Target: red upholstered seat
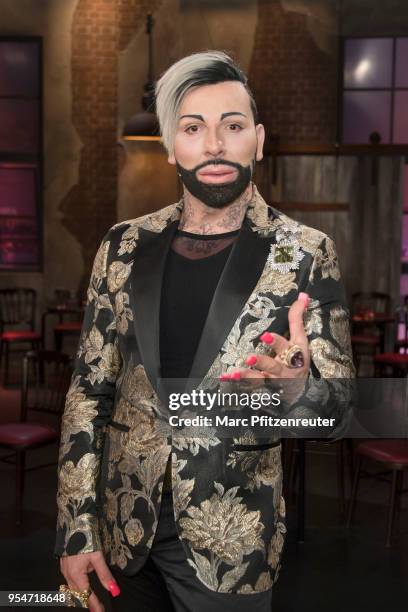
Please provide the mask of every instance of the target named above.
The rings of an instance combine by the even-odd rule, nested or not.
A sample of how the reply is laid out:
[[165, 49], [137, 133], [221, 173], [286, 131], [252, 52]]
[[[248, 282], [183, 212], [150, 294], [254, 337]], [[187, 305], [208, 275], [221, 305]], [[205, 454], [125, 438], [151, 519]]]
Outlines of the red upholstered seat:
[[388, 363], [398, 365], [408, 365], [408, 354], [395, 353], [389, 352], [391, 353], [382, 353], [374, 356], [374, 361], [384, 363]]
[[66, 322], [58, 324], [54, 327], [54, 331], [60, 332], [81, 331], [82, 325], [82, 323], [77, 321], [73, 321], [69, 322]]
[[408, 440], [398, 440], [400, 439], [388, 440], [368, 440], [360, 443], [355, 451], [360, 454], [380, 462], [394, 463], [408, 466]]
[[41, 336], [36, 332], [28, 330], [15, 330], [13, 331], [7, 331], [2, 334], [1, 337], [2, 340], [7, 342], [20, 341], [28, 341], [32, 342], [41, 340]]
[[48, 443], [58, 438], [56, 430], [51, 427], [39, 423], [25, 422], [16, 422], [0, 425], [0, 445], [5, 445], [11, 447], [25, 447]]
[[380, 341], [380, 340], [379, 336], [373, 335], [369, 335], [362, 334], [358, 335], [353, 335], [351, 336], [351, 340], [352, 344], [366, 344], [371, 346], [372, 345], [379, 345]]

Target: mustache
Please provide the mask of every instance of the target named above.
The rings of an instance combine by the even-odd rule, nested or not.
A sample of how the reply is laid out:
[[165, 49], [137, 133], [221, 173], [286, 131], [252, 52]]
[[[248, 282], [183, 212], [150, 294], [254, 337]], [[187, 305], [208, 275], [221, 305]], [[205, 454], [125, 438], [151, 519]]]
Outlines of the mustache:
[[203, 168], [209, 166], [211, 166], [224, 165], [233, 167], [234, 169], [241, 170], [244, 168], [241, 164], [234, 162], [221, 159], [214, 159], [216, 160], [212, 160], [204, 162], [194, 168], [191, 172], [197, 172]]

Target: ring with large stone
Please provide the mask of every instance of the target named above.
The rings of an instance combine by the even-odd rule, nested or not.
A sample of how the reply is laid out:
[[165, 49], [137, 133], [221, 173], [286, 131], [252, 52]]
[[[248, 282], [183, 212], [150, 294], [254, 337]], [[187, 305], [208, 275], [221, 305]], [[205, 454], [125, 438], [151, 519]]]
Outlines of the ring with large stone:
[[304, 366], [305, 362], [303, 352], [301, 347], [297, 345], [292, 345], [279, 354], [279, 359], [289, 368], [300, 368]]
[[59, 586], [59, 592], [65, 593], [66, 597], [65, 603], [67, 607], [77, 607], [88, 608], [88, 600], [92, 592], [92, 589], [81, 590], [77, 590], [71, 589], [68, 585], [64, 584]]

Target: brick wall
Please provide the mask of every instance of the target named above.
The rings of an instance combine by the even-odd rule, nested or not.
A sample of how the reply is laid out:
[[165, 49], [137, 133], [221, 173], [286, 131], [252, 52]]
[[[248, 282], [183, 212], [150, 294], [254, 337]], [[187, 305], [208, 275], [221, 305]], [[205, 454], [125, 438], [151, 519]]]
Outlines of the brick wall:
[[278, 132], [282, 143], [332, 143], [335, 137], [336, 115], [336, 80], [337, 76], [336, 53], [336, 39], [332, 36], [333, 47], [328, 54], [319, 49], [308, 30], [306, 15], [284, 11], [279, 0], [258, 0], [258, 22], [252, 59], [249, 74], [249, 79], [259, 107], [261, 119], [265, 124], [269, 133]]
[[116, 222], [117, 178], [118, 153], [117, 142], [118, 82], [118, 54], [128, 43], [135, 32], [140, 28], [144, 28], [145, 18], [148, 11], [154, 11], [161, 0], [79, 0], [74, 16], [72, 30], [72, 120], [83, 144], [79, 169], [79, 179], [77, 184], [66, 197], [61, 206], [64, 223], [81, 244], [85, 267], [81, 286], [85, 289], [93, 259], [101, 239], [108, 228]]
[[[155, 12], [165, 0], [79, 0], [73, 19], [72, 33], [72, 120], [83, 145], [80, 162], [78, 182], [62, 203], [63, 223], [81, 244], [85, 266], [82, 286], [86, 285], [94, 255], [104, 233], [116, 221], [117, 173], [118, 56], [137, 31], [144, 30], [146, 13]], [[325, 53], [317, 47], [307, 29], [306, 17], [298, 13], [284, 11], [277, 0], [259, 0], [258, 8], [259, 18], [249, 75], [261, 113], [269, 133], [279, 131], [282, 142], [296, 143], [313, 142], [332, 142], [335, 130], [335, 96], [336, 74], [335, 55]], [[156, 53], [160, 53], [160, 47], [155, 46]]]
[[116, 221], [116, 170], [117, 162], [116, 139], [117, 87], [118, 10], [116, 2], [105, 0], [79, 0], [74, 16], [72, 30], [72, 121], [83, 144], [79, 168], [79, 182], [68, 195], [62, 205], [64, 223], [79, 241], [82, 247], [85, 266], [83, 284], [86, 282], [97, 247], [105, 231]]
[[154, 15], [155, 12], [163, 2], [163, 0], [117, 0], [118, 7], [119, 27], [119, 49], [121, 50], [125, 48], [130, 41], [136, 30], [141, 28], [145, 29], [146, 14], [150, 13]]

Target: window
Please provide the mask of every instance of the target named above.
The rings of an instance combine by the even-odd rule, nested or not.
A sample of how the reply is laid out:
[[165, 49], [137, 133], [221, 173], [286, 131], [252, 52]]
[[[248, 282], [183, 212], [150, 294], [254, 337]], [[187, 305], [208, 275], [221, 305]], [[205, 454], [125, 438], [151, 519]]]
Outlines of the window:
[[0, 270], [37, 270], [41, 268], [41, 237], [40, 196], [42, 192], [42, 96], [41, 69], [41, 39], [36, 38], [14, 39], [0, 38]]
[[370, 142], [370, 133], [377, 132], [381, 135], [381, 144], [408, 144], [408, 65], [404, 58], [408, 57], [408, 37], [389, 38], [347, 38], [343, 40], [341, 138], [344, 144], [365, 144]]

